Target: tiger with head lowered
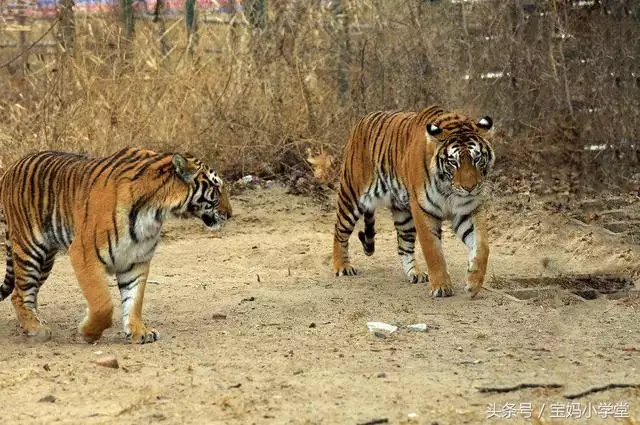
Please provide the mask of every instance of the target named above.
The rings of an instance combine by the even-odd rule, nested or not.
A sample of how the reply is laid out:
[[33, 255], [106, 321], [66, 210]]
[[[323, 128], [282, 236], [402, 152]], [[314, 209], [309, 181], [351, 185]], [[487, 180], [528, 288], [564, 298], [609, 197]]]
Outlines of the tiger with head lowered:
[[85, 340], [90, 343], [100, 338], [104, 330], [112, 325], [113, 306], [109, 295], [107, 275], [115, 275], [120, 293], [124, 328], [127, 339], [137, 343], [155, 342], [160, 334], [142, 323], [142, 304], [151, 260], [158, 244], [163, 223], [170, 217], [198, 217], [210, 228], [218, 227], [228, 219], [232, 212], [227, 192], [220, 177], [201, 161], [189, 155], [125, 148], [107, 157], [91, 158], [84, 155], [49, 151], [31, 154], [18, 161], [7, 170], [0, 182], [0, 198], [6, 226], [7, 271], [0, 289], [0, 299], [11, 297], [20, 325], [26, 334], [45, 340], [50, 338], [51, 331], [38, 316], [37, 301], [38, 292], [50, 273], [57, 252], [67, 250], [76, 276], [88, 305], [87, 315], [78, 327]]
[[[483, 189], [486, 176], [494, 164], [495, 155], [491, 145], [485, 137], [492, 126], [492, 119], [487, 116], [475, 121], [459, 114], [433, 106], [417, 112], [401, 112], [381, 111], [368, 114], [355, 125], [346, 145], [337, 202], [337, 219], [334, 232], [333, 255], [333, 270], [337, 276], [354, 275], [358, 272], [349, 262], [348, 241], [359, 217], [364, 216], [364, 229], [358, 235], [367, 256], [375, 252], [375, 208], [385, 206], [391, 210], [397, 234], [398, 252], [405, 273], [411, 283], [430, 281], [431, 295], [438, 297], [454, 295], [441, 247], [441, 227], [443, 219], [451, 219], [453, 229], [469, 249], [466, 289], [474, 295], [481, 289], [486, 272], [489, 252], [486, 221], [483, 203]], [[429, 274], [417, 271], [414, 253], [416, 234], [422, 248]]]

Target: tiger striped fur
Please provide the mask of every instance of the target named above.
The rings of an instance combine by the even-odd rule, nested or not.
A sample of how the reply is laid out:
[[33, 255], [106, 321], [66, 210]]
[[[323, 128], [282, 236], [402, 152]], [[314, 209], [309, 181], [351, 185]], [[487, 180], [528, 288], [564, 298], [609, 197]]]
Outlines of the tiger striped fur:
[[156, 330], [145, 326], [142, 321], [142, 304], [150, 263], [160, 238], [162, 224], [170, 217], [198, 217], [210, 228], [220, 225], [231, 216], [232, 209], [222, 181], [214, 171], [192, 156], [126, 148], [106, 157], [94, 158], [79, 154], [47, 151], [28, 155], [9, 167], [0, 182], [0, 198], [6, 223], [7, 268], [4, 282], [0, 287], [0, 300], [10, 296], [20, 324], [25, 333], [45, 340], [50, 338], [51, 331], [38, 316], [37, 293], [51, 272], [56, 252], [68, 250], [73, 268], [88, 305], [87, 315], [80, 325], [80, 331], [86, 341], [91, 342], [100, 338], [104, 330], [112, 325], [113, 306], [109, 295], [107, 275], [115, 274], [121, 297], [124, 330], [127, 339], [137, 343], [153, 342], [160, 336]]
[[[495, 155], [491, 145], [484, 137], [493, 124], [491, 118], [485, 117], [475, 122], [460, 114], [432, 106], [417, 112], [378, 111], [364, 116], [354, 127], [345, 148], [337, 205], [337, 217], [334, 234], [333, 253], [333, 270], [337, 276], [358, 274], [350, 262], [348, 252], [348, 241], [359, 218], [364, 215], [364, 229], [358, 235], [367, 256], [375, 252], [375, 209], [380, 206], [388, 207], [391, 211], [397, 234], [398, 252], [405, 273], [411, 283], [430, 281], [431, 295], [438, 297], [454, 295], [441, 246], [441, 224], [444, 219], [451, 219], [453, 229], [469, 249], [466, 289], [474, 295], [481, 289], [485, 276], [489, 252], [483, 197], [485, 178], [494, 164]], [[417, 270], [414, 252], [417, 233], [427, 265], [428, 275]]]

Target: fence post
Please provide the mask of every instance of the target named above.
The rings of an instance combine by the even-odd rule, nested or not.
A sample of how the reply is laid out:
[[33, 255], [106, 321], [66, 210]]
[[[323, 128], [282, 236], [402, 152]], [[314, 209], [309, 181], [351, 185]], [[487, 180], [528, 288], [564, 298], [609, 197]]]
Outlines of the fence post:
[[73, 49], [75, 41], [75, 23], [73, 7], [73, 0], [60, 0], [58, 14], [59, 23], [58, 36], [58, 41], [60, 46], [64, 53], [67, 53]]
[[337, 67], [338, 92], [341, 101], [344, 101], [349, 89], [348, 73], [349, 51], [349, 33], [348, 28], [349, 24], [348, 20], [348, 16], [343, 6], [343, 0], [337, 0], [334, 9], [334, 15], [338, 25], [339, 38], [338, 36], [339, 43]]
[[522, 75], [520, 71], [521, 66], [519, 63], [522, 59], [522, 54], [521, 49], [523, 42], [522, 34], [523, 32], [524, 19], [521, 5], [519, 0], [512, 0], [509, 7], [510, 11], [511, 25], [511, 35], [512, 37], [509, 55], [509, 64], [511, 96], [510, 119], [510, 129], [512, 135], [521, 133], [521, 117], [520, 105], [522, 101], [523, 91], [523, 86]]
[[165, 57], [170, 51], [170, 46], [168, 41], [166, 37], [166, 29], [165, 20], [163, 16], [165, 5], [165, 0], [157, 0], [155, 5], [154, 12], [153, 22], [158, 24], [158, 34], [160, 45], [160, 51], [162, 56]]
[[264, 28], [266, 25], [266, 0], [245, 0], [243, 3], [245, 10], [245, 14], [250, 24], [255, 28]]
[[27, 32], [23, 30], [26, 25], [26, 8], [28, 7], [27, 2], [23, 0], [19, 0], [17, 4], [18, 6], [18, 11], [17, 20], [19, 27], [19, 34], [18, 47], [20, 52], [24, 52], [21, 58], [20, 64], [20, 68], [18, 71], [19, 76], [24, 74], [28, 67], [28, 60], [29, 52], [24, 51], [27, 47]]
[[191, 58], [193, 58], [193, 51], [194, 47], [197, 42], [197, 29], [196, 4], [196, 0], [186, 0], [185, 5], [185, 24], [188, 36], [188, 51]]
[[126, 37], [130, 42], [133, 38], [133, 36], [135, 29], [135, 19], [132, 6], [133, 0], [120, 0], [121, 14], [121, 19], [123, 27], [125, 32]]

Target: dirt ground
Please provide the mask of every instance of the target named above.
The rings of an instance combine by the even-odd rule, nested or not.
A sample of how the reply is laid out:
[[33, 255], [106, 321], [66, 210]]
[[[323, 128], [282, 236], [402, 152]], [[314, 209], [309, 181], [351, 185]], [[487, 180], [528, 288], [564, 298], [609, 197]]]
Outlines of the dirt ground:
[[[513, 287], [513, 279], [618, 271], [637, 280], [640, 249], [634, 237], [615, 235], [594, 221], [582, 220], [517, 196], [493, 204], [490, 215], [492, 248], [487, 286], [502, 288], [482, 292], [472, 301], [463, 291], [466, 252], [461, 242], [445, 232], [445, 255], [458, 292], [450, 299], [431, 299], [425, 285], [406, 283], [395, 250], [395, 235], [388, 212], [379, 210], [376, 255], [365, 258], [355, 237], [351, 244], [352, 259], [362, 275], [335, 279], [329, 269], [334, 213], [329, 205], [276, 188], [247, 190], [233, 198], [235, 217], [219, 232], [206, 232], [195, 222], [171, 222], [155, 257], [145, 299], [145, 321], [162, 333], [160, 342], [142, 346], [124, 344], [118, 307], [114, 325], [96, 345], [83, 343], [76, 328], [86, 308], [67, 257], [61, 255], [40, 294], [41, 313], [53, 329], [53, 339], [46, 343], [30, 343], [19, 332], [11, 302], [0, 303], [0, 421], [4, 425], [33, 423], [92, 424], [359, 424], [363, 423], [424, 424], [533, 423], [526, 418], [529, 407], [541, 409], [543, 418], [572, 414], [572, 418], [550, 423], [620, 423], [612, 416], [640, 415], [640, 389], [613, 389], [570, 400], [563, 396], [608, 384], [640, 384], [640, 299], [630, 296], [614, 299], [604, 296], [586, 301], [565, 290], [547, 292], [523, 301], [500, 292]], [[561, 388], [534, 388], [502, 393], [483, 393], [478, 387], [502, 387], [523, 384], [560, 384]], [[367, 321], [380, 321], [400, 326], [398, 330], [384, 339], [367, 331]], [[115, 355], [121, 367], [115, 370], [95, 365], [96, 358]], [[405, 325], [425, 322], [427, 332], [408, 332]], [[117, 288], [113, 286], [114, 303], [119, 306]], [[624, 208], [638, 213], [638, 203]]]

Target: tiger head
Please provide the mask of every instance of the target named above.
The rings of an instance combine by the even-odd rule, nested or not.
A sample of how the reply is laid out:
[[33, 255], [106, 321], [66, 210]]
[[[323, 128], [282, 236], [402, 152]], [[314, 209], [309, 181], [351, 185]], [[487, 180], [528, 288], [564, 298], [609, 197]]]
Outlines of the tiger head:
[[493, 166], [495, 155], [490, 143], [484, 137], [492, 127], [492, 119], [486, 116], [474, 122], [458, 115], [444, 117], [426, 125], [427, 140], [435, 143], [435, 148], [432, 165], [441, 186], [452, 193], [462, 197], [478, 195], [482, 190], [485, 178]]
[[219, 228], [233, 214], [229, 198], [229, 191], [215, 171], [204, 164], [194, 157], [188, 154], [182, 155], [174, 153], [172, 161], [177, 177], [190, 186], [189, 196], [184, 207], [183, 217], [196, 217], [201, 219], [206, 227], [210, 229]]

